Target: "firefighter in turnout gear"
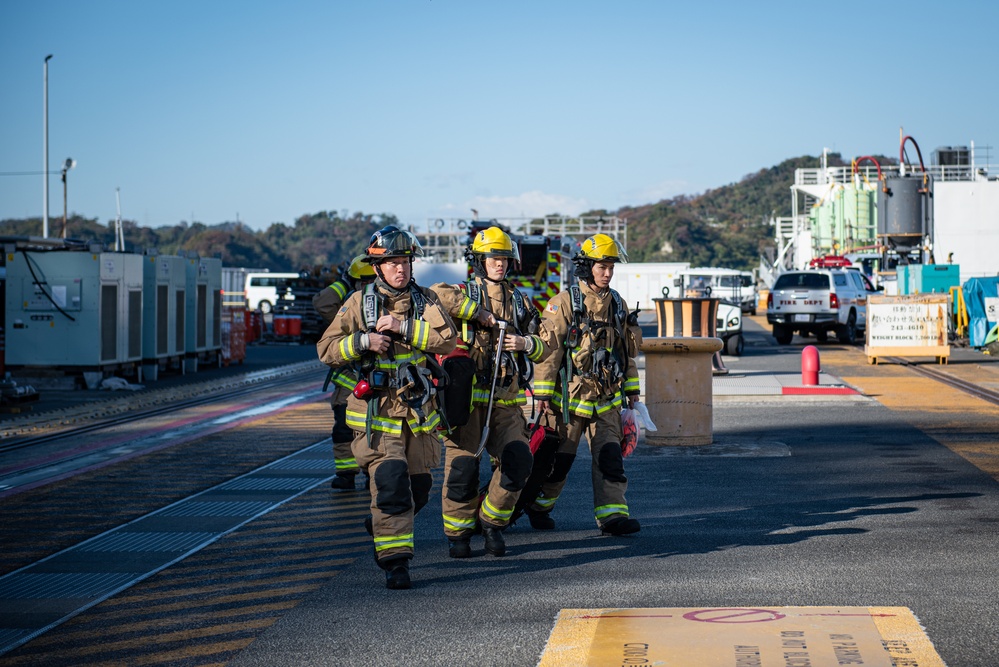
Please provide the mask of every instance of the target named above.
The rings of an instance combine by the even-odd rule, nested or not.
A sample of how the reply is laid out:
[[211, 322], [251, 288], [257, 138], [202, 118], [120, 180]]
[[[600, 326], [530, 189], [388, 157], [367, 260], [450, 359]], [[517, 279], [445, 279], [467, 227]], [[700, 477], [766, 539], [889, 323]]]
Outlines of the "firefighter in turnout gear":
[[[498, 227], [490, 227], [475, 234], [465, 253], [475, 276], [457, 287], [441, 283], [433, 286], [446, 310], [461, 326], [458, 354], [467, 354], [472, 360], [469, 371], [473, 376], [471, 391], [463, 395], [463, 404], [454, 407], [449, 396], [449, 419], [453, 427], [445, 442], [445, 462], [442, 507], [444, 530], [449, 542], [449, 556], [463, 559], [472, 555], [470, 540], [477, 527], [481, 527], [486, 551], [495, 556], [504, 556], [506, 548], [502, 532], [509, 523], [514, 507], [531, 472], [532, 457], [528, 444], [529, 436], [522, 408], [526, 403], [526, 389], [535, 363], [548, 356], [552, 349], [536, 333], [540, 318], [529, 299], [505, 279], [513, 262], [519, 261], [518, 249], [508, 234]], [[480, 498], [479, 474], [482, 439], [487, 428], [484, 446], [493, 463], [493, 472], [485, 495]], [[498, 369], [496, 363], [501, 321], [506, 323]], [[494, 373], [497, 379], [495, 393], [490, 395]], [[491, 423], [486, 424], [492, 399]]]
[[564, 344], [537, 368], [534, 390], [543, 410], [553, 409], [560, 440], [551, 471], [547, 475], [539, 493], [525, 509], [534, 529], [552, 529], [556, 526], [550, 514], [565, 483], [581, 438], [585, 432], [591, 453], [595, 521], [603, 533], [613, 535], [631, 534], [640, 531], [639, 521], [630, 517], [625, 495], [627, 487], [622, 454], [621, 408], [634, 406], [640, 394], [636, 357], [641, 344], [641, 331], [637, 324], [637, 313], [629, 314], [619, 295], [609, 287], [615, 263], [628, 261], [625, 250], [616, 240], [605, 234], [597, 234], [585, 240], [573, 260], [579, 284], [561, 292], [550, 301], [543, 314], [542, 336], [553, 335]]
[[[331, 483], [332, 489], [355, 490], [355, 478], [359, 470], [356, 460], [351, 451], [351, 443], [355, 435], [346, 422], [346, 410], [347, 398], [357, 383], [355, 370], [348, 365], [338, 368], [331, 368], [324, 389], [332, 382], [335, 387], [330, 399], [334, 417], [331, 433], [336, 474]], [[375, 279], [374, 266], [364, 261], [365, 255], [359, 255], [341, 272], [337, 280], [313, 296], [313, 306], [323, 319], [326, 329], [330, 325], [349, 294]]]
[[455, 327], [433, 293], [412, 281], [412, 259], [424, 253], [413, 234], [390, 225], [373, 234], [365, 258], [376, 269], [376, 281], [350, 295], [317, 345], [319, 358], [335, 368], [351, 363], [358, 372], [358, 382], [347, 401], [346, 422], [355, 433], [351, 448], [360, 468], [370, 477], [371, 509], [370, 525], [377, 564], [386, 572], [386, 586], [391, 589], [411, 588], [409, 563], [414, 551], [414, 516], [428, 501], [432, 483], [431, 469], [440, 463], [439, 415], [435, 404], [436, 385], [447, 384], [432, 355], [449, 353], [454, 349], [457, 337]]

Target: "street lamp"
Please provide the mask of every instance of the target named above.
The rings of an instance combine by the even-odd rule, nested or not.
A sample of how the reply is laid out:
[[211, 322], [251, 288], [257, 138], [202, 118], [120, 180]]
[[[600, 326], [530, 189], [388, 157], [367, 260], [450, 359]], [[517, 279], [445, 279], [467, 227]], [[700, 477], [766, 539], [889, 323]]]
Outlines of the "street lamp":
[[43, 75], [43, 105], [44, 109], [43, 136], [43, 238], [48, 238], [49, 204], [49, 164], [48, 141], [48, 62], [54, 56], [50, 54], [44, 58]]
[[64, 211], [61, 238], [66, 239], [67, 217], [67, 172], [76, 166], [76, 161], [70, 158], [67, 158], [64, 163], [62, 170], [62, 179], [64, 195]]

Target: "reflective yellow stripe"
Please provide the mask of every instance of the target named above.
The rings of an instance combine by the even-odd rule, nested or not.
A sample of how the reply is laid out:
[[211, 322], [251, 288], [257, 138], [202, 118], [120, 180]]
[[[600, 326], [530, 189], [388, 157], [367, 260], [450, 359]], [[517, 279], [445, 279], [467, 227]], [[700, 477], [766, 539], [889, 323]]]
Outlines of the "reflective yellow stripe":
[[[414, 434], [427, 433], [433, 433], [440, 424], [440, 414], [433, 409], [422, 423], [416, 418], [406, 420]], [[375, 416], [371, 422], [371, 429], [393, 435], [401, 435], [403, 419]], [[368, 426], [367, 414], [346, 410], [346, 422], [348, 427], [355, 431], [361, 432], [366, 430]]]
[[396, 354], [394, 361], [380, 355], [377, 360], [377, 367], [381, 370], [387, 370], [392, 371], [397, 370], [400, 365], [404, 363], [409, 362], [420, 366], [426, 359], [426, 355], [420, 351], [414, 351], [406, 354]]
[[458, 309], [458, 317], [461, 319], [466, 320], [470, 319], [475, 308], [476, 303], [467, 297], [464, 297]]
[[343, 282], [337, 281], [328, 286], [336, 293], [340, 299], [342, 301], [347, 293], [348, 287]]
[[625, 381], [624, 386], [624, 392], [636, 391], [640, 390], [640, 384], [638, 378], [630, 378]]
[[549, 498], [545, 497], [539, 497], [535, 499], [534, 504], [539, 506], [546, 510], [550, 509], [555, 503], [558, 499], [558, 496]]
[[[614, 398], [606, 402], [598, 403], [594, 401], [579, 399], [571, 399], [568, 407], [569, 411], [584, 417], [590, 417], [594, 414], [603, 414], [615, 408], [619, 408], [623, 406], [623, 400], [620, 394], [616, 394]], [[561, 394], [556, 394], [552, 397], [552, 401], [556, 408], [561, 410], [563, 406]]]
[[414, 434], [427, 433], [433, 433], [440, 424], [440, 415], [435, 409], [426, 417], [425, 421], [421, 423], [418, 419], [412, 419], [408, 420], [409, 426]]
[[348, 390], [353, 390], [356, 384], [356, 379], [351, 375], [353, 374], [343, 368], [339, 368], [333, 374], [332, 379], [335, 384]]
[[[527, 402], [525, 390], [520, 390], [516, 398], [508, 399], [494, 399], [493, 403], [496, 405], [511, 406], [525, 405]], [[488, 405], [489, 401], [489, 392], [484, 390], [473, 389], [472, 402], [473, 405]]]
[[543, 354], [544, 350], [544, 346], [539, 336], [531, 336], [531, 338], [534, 342], [534, 346], [532, 352], [528, 356], [529, 359], [536, 362], [540, 360]]
[[628, 506], [624, 504], [611, 504], [594, 508], [594, 515], [597, 520], [603, 519], [613, 515], [622, 515], [626, 517], [629, 516]]
[[615, 408], [622, 408], [624, 403], [621, 395], [617, 394], [609, 403], [598, 404], [596, 410], [598, 414], [603, 414]]
[[412, 345], [421, 349], [425, 349], [429, 340], [430, 325], [421, 320], [414, 320], [411, 341]]
[[[371, 430], [401, 436], [402, 432], [402, 419], [396, 419], [385, 417], [376, 416], [372, 419], [371, 426]], [[346, 420], [348, 427], [355, 431], [362, 432], [366, 431], [368, 425], [367, 414], [346, 410]]]
[[335, 463], [335, 467], [338, 472], [345, 471], [356, 471], [360, 469], [356, 461], [356, 459], [351, 457], [352, 458], [334, 459]]
[[412, 549], [414, 546], [414, 535], [411, 533], [406, 535], [377, 537], [374, 538], [375, 548], [376, 552], [382, 551], [395, 548], [408, 548]]
[[445, 529], [456, 531], [474, 530], [476, 522], [475, 517], [464, 519], [442, 514]]
[[488, 494], [484, 499], [481, 507], [483, 514], [490, 518], [499, 520], [502, 523], [506, 522], [512, 516], [513, 508], [506, 510], [501, 510], [492, 505], [488, 496]]

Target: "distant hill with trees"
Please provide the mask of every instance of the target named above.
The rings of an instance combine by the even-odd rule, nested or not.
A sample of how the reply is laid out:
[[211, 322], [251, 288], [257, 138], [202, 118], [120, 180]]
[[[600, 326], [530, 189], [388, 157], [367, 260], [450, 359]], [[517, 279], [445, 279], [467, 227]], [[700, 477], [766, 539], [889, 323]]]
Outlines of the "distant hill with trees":
[[[795, 169], [820, 166], [820, 157], [801, 156], [746, 176], [739, 181], [695, 195], [681, 195], [651, 204], [624, 207], [615, 211], [600, 210], [586, 213], [623, 216], [628, 222], [629, 256], [635, 262], [688, 262], [694, 266], [722, 266], [747, 270], [757, 265], [759, 257], [774, 242], [770, 218], [791, 215], [790, 189]], [[296, 271], [339, 264], [362, 252], [373, 231], [387, 224], [399, 224], [394, 215], [323, 211], [300, 216], [291, 227], [280, 222], [256, 232], [239, 223], [228, 222], [210, 226], [199, 223], [151, 228], [142, 227], [131, 221], [122, 221], [128, 250], [156, 249], [161, 254], [177, 254], [180, 250], [205, 256], [220, 256], [224, 265]], [[70, 237], [96, 241], [113, 248], [114, 241], [113, 226], [75, 215], [67, 222]], [[41, 229], [40, 218], [0, 221], [0, 236], [38, 236]], [[838, 153], [828, 155], [829, 166], [846, 165]], [[881, 164], [894, 162], [886, 158]]]

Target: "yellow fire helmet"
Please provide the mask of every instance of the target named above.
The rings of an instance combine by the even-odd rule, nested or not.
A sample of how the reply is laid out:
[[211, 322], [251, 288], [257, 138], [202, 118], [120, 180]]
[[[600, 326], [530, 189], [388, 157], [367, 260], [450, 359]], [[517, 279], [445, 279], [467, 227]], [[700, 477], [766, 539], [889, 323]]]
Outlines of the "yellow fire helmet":
[[490, 227], [476, 233], [471, 244], [471, 252], [482, 257], [504, 257], [516, 261], [520, 260], [518, 247], [507, 233], [498, 227]]
[[624, 247], [619, 242], [608, 235], [600, 233], [586, 239], [582, 244], [577, 258], [586, 259], [596, 262], [602, 262], [606, 261], [628, 263], [628, 257]]
[[355, 280], [360, 280], [368, 278], [373, 279], [376, 275], [373, 266], [369, 263], [365, 261], [366, 255], [357, 255], [351, 262], [347, 270], [348, 275]]

